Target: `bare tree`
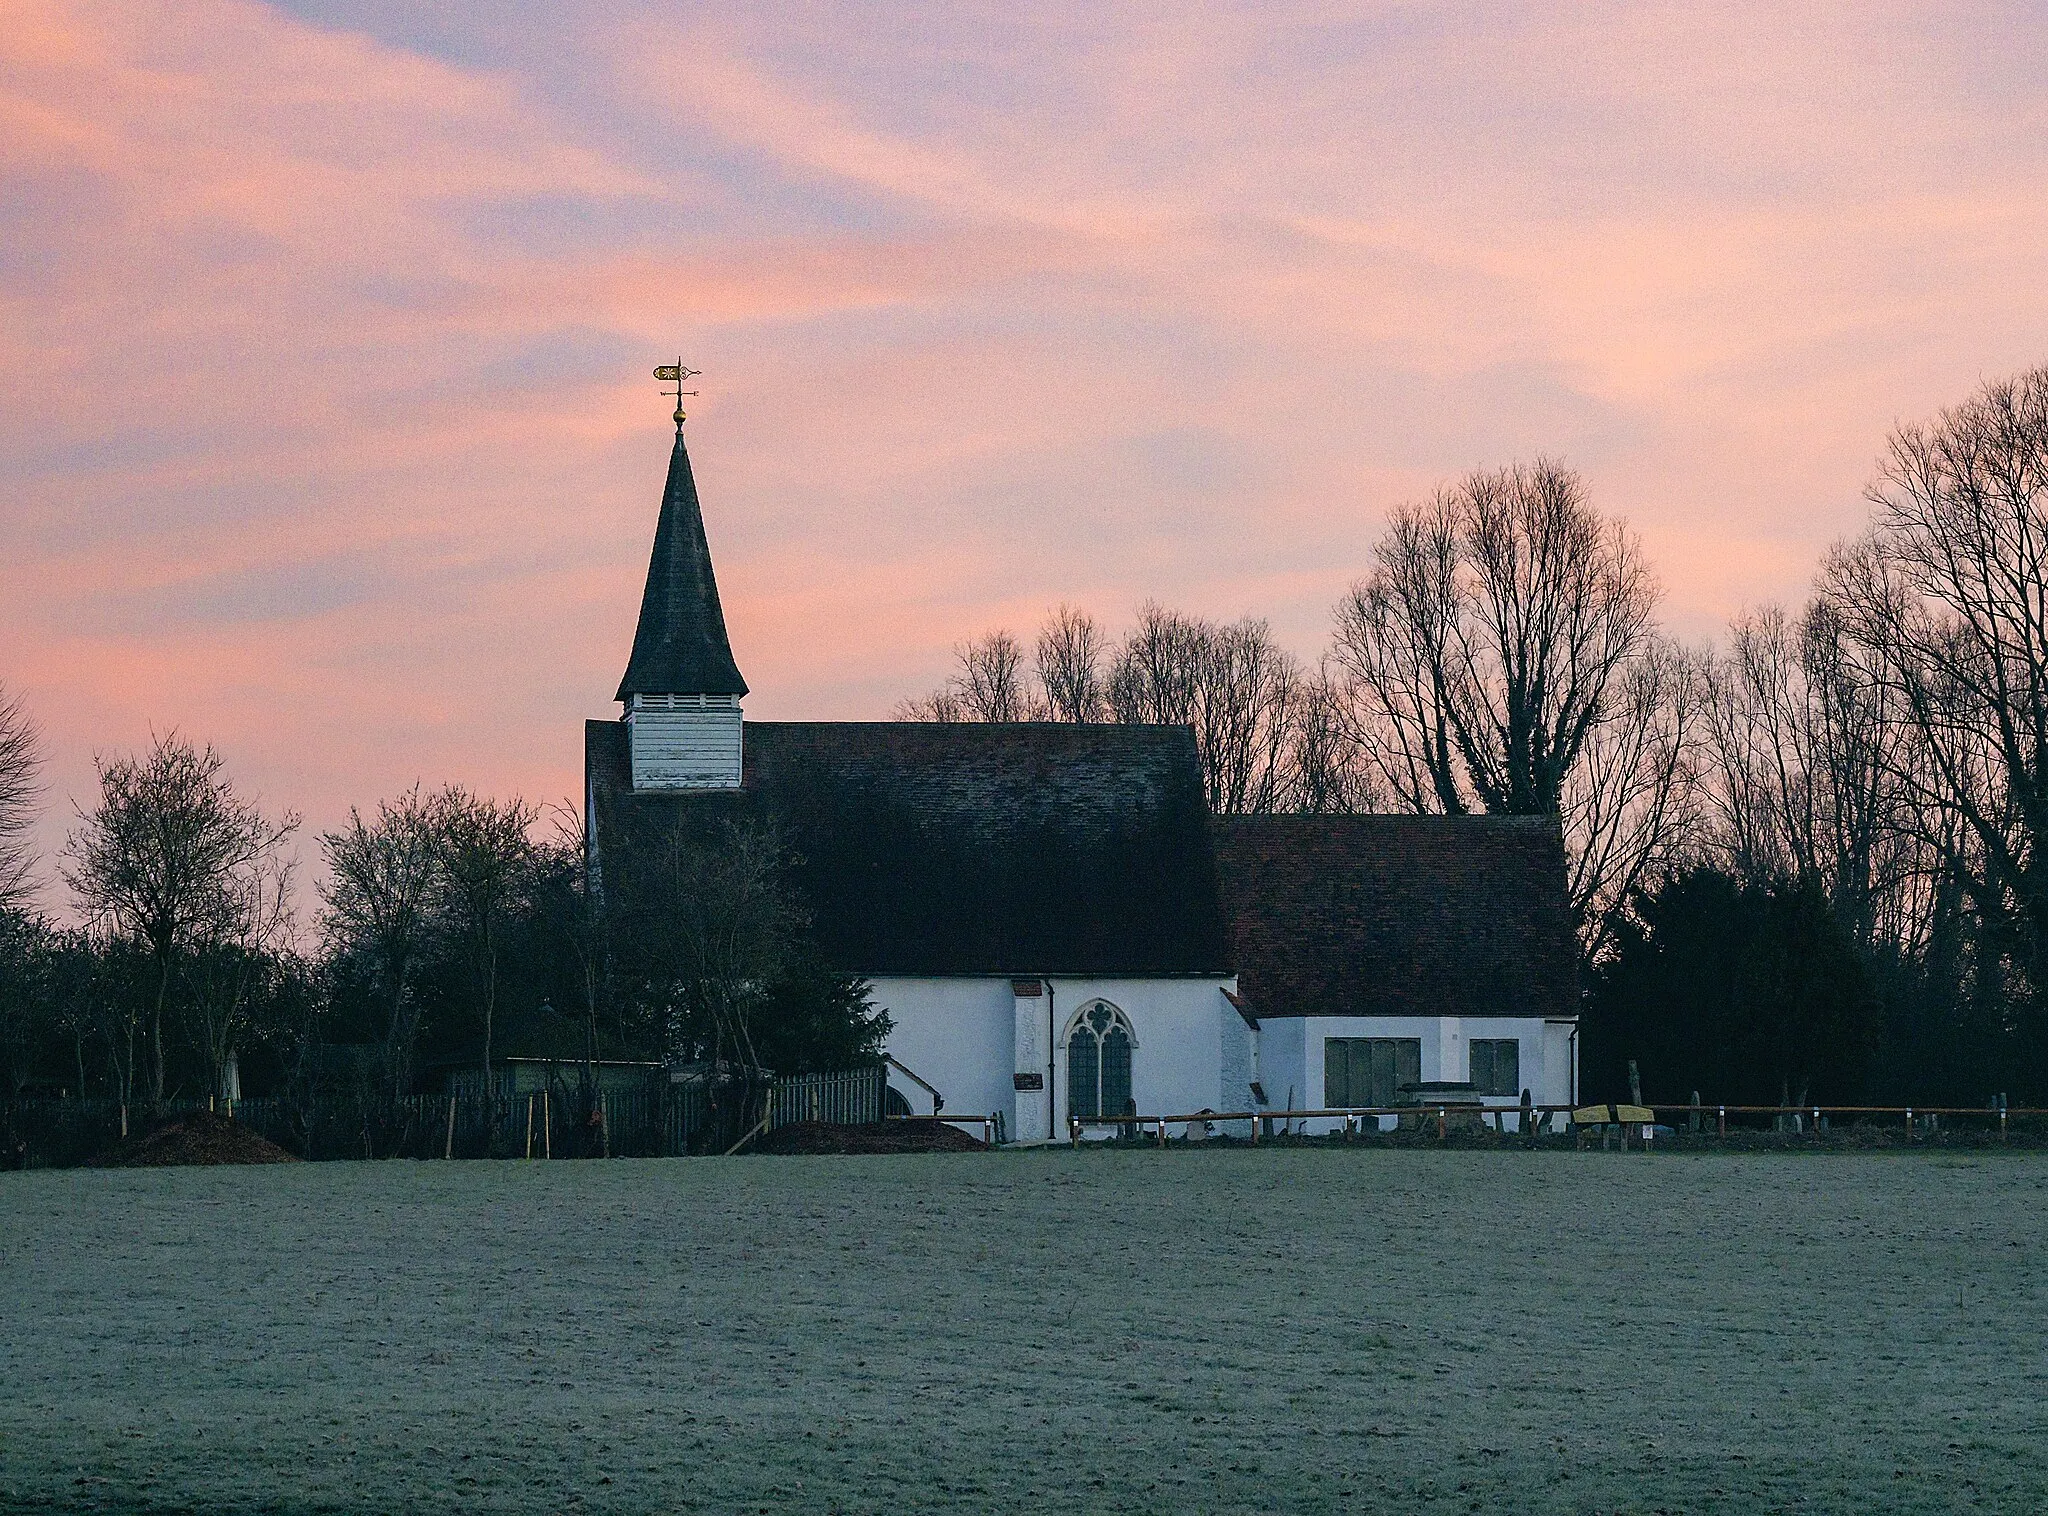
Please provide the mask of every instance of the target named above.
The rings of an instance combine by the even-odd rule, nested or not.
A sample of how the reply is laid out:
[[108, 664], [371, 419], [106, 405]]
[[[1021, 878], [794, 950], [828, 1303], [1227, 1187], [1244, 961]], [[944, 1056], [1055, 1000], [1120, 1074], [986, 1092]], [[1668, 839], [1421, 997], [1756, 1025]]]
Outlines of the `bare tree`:
[[619, 898], [631, 901], [630, 918], [620, 925], [625, 952], [648, 1000], [665, 1012], [667, 1040], [676, 1051], [721, 1071], [734, 1066], [746, 1071], [750, 1088], [764, 1078], [756, 1026], [772, 988], [789, 964], [808, 922], [787, 885], [787, 858], [774, 828], [759, 823], [703, 817], [684, 811], [642, 831], [620, 863], [635, 881]]
[[564, 953], [573, 961], [583, 1024], [584, 1058], [579, 1080], [586, 1129], [597, 1110], [601, 1019], [617, 1005], [613, 922], [593, 873], [589, 811], [566, 800], [551, 807], [554, 834], [537, 848], [539, 891], [545, 918], [552, 928], [549, 949]]
[[429, 802], [433, 840], [448, 912], [468, 965], [482, 1031], [481, 1068], [485, 1098], [493, 1098], [491, 1061], [501, 953], [506, 926], [530, 882], [534, 848], [529, 832], [540, 816], [537, 809], [517, 797], [499, 803], [450, 784]]
[[1105, 694], [1112, 720], [1126, 724], [1194, 725], [1203, 663], [1208, 654], [1209, 628], [1202, 622], [1149, 601], [1140, 608], [1136, 625], [1113, 655]]
[[44, 923], [21, 913], [0, 910], [0, 1099], [18, 1099], [34, 1073], [37, 1052], [49, 1033], [56, 997], [54, 990], [54, 934]]
[[1267, 623], [1251, 617], [1226, 626], [1202, 625], [1195, 667], [1194, 726], [1210, 807], [1216, 814], [1259, 814], [1281, 809], [1288, 787], [1296, 708], [1302, 677], [1298, 663], [1272, 641]]
[[1605, 917], [1691, 814], [1684, 792], [1659, 789], [1684, 777], [1698, 710], [1698, 685], [1691, 662], [1657, 641], [1652, 615], [1657, 593], [1634, 539], [1591, 507], [1578, 475], [1546, 459], [1473, 474], [1427, 503], [1398, 511], [1376, 553], [1375, 570], [1339, 604], [1333, 657], [1349, 678], [1357, 748], [1398, 803], [1417, 812], [1555, 814], [1563, 818], [1588, 950], [1603, 937]]
[[267, 1037], [273, 1030], [269, 1016], [297, 927], [292, 904], [294, 861], [274, 852], [230, 880], [220, 929], [195, 944], [185, 961], [185, 979], [192, 1039], [207, 1067], [212, 1094], [224, 1100], [239, 1096], [239, 1055], [250, 1036]]
[[199, 750], [173, 733], [160, 738], [143, 757], [99, 762], [100, 800], [66, 842], [65, 877], [84, 915], [105, 922], [146, 949], [151, 974], [146, 1014], [151, 1102], [161, 1104], [165, 1094], [165, 1015], [181, 958], [196, 947], [233, 934], [247, 902], [245, 887], [250, 874], [264, 870], [299, 822], [292, 813], [273, 821], [236, 793], [214, 748]]
[[0, 912], [22, 909], [33, 890], [35, 858], [30, 836], [42, 790], [40, 781], [41, 759], [40, 734], [18, 695], [10, 696], [4, 685], [0, 685]]
[[945, 724], [965, 722], [971, 719], [956, 692], [949, 684], [924, 696], [907, 699], [899, 703], [894, 712], [896, 720]]
[[1900, 427], [1869, 496], [1877, 514], [1868, 535], [1832, 554], [1822, 577], [1821, 597], [1840, 618], [1842, 644], [1857, 673], [1895, 705], [1912, 736], [1912, 761], [1888, 760], [1926, 843], [1937, 849], [2012, 968], [2036, 994], [2048, 984], [2048, 717], [2048, 368], [1995, 382], [1930, 424]]
[[1360, 747], [1346, 691], [1327, 663], [1314, 676], [1301, 679], [1292, 706], [1285, 790], [1281, 809], [1296, 813], [1341, 814], [1369, 812], [1379, 808], [1375, 774]]
[[1738, 618], [1731, 628], [1728, 653], [1713, 666], [1713, 694], [1705, 722], [1713, 780], [1706, 790], [1713, 814], [1716, 846], [1738, 877], [1758, 882], [1809, 882], [1818, 887], [1859, 940], [1868, 945], [1884, 938], [1911, 952], [1926, 937], [1932, 900], [1927, 874], [1937, 861], [1924, 842], [1902, 774], [1917, 764], [1917, 746], [1896, 702], [1881, 682], [1865, 676], [1844, 637], [1841, 615], [1828, 601], [1816, 601], [1797, 622], [1771, 606]]
[[[1273, 642], [1267, 622], [1252, 618], [1222, 626], [1147, 603], [1129, 635], [1112, 650], [1090, 616], [1063, 605], [1050, 616], [1036, 639], [1036, 690], [1027, 679], [1020, 647], [1008, 632], [993, 632], [960, 648], [960, 671], [944, 689], [898, 708], [899, 720], [1032, 720], [1180, 725], [1193, 729], [1210, 805], [1221, 814], [1269, 811], [1291, 804], [1299, 755], [1293, 715], [1305, 681], [1297, 661]], [[1325, 770], [1315, 780], [1320, 803], [1333, 803], [1335, 770]], [[1315, 750], [1316, 762], [1333, 757], [1337, 750], [1328, 744]]]
[[1442, 491], [1431, 503], [1397, 510], [1377, 551], [1375, 571], [1338, 605], [1333, 659], [1350, 677], [1359, 712], [1355, 730], [1357, 746], [1402, 807], [1418, 813], [1460, 814], [1471, 808], [1459, 768], [1453, 697], [1457, 673], [1458, 624], [1461, 617], [1459, 503], [1454, 495]]
[[1023, 650], [1015, 638], [1006, 630], [997, 630], [963, 645], [958, 652], [960, 667], [957, 685], [958, 694], [971, 720], [986, 722], [1019, 722], [1033, 719], [1034, 712], [1027, 681]]
[[435, 810], [416, 785], [394, 802], [379, 802], [374, 822], [367, 822], [353, 806], [346, 826], [319, 839], [329, 872], [322, 889], [329, 940], [341, 952], [359, 955], [371, 968], [384, 1000], [383, 1069], [386, 1096], [395, 1098], [410, 1092], [421, 1009], [414, 980], [441, 928], [441, 877]]
[[1622, 670], [1614, 696], [1566, 778], [1560, 814], [1568, 844], [1567, 874], [1571, 901], [1581, 923], [1581, 951], [1590, 962], [1609, 945], [1618, 914], [1635, 890], [1691, 854], [1700, 835], [1703, 804], [1699, 758], [1699, 734], [1711, 689], [1705, 657], [1660, 638], [1646, 644]]
[[1050, 720], [1072, 723], [1089, 723], [1104, 720], [1107, 704], [1103, 667], [1107, 645], [1095, 621], [1085, 613], [1063, 604], [1052, 613], [1038, 634], [1036, 646], [1036, 672]]
[[1038, 719], [1030, 688], [1022, 648], [1010, 632], [998, 629], [956, 646], [956, 671], [943, 687], [924, 697], [904, 702], [898, 709], [898, 719], [943, 722], [1017, 722]]
[[1567, 776], [1607, 711], [1610, 689], [1650, 636], [1656, 591], [1634, 541], [1591, 508], [1577, 475], [1544, 459], [1533, 465], [1476, 473], [1426, 506], [1398, 511], [1371, 575], [1339, 607], [1335, 654], [1355, 679], [1380, 732], [1381, 767], [1394, 791], [1416, 808], [1454, 812], [1475, 801], [1489, 811], [1513, 814], [1558, 813]]

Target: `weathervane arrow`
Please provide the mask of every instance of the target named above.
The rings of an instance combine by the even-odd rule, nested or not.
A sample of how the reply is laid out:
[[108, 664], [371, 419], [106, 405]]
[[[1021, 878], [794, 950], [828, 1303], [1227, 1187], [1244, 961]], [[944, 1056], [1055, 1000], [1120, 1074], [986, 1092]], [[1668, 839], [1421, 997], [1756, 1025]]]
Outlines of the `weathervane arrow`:
[[687, 367], [679, 358], [675, 364], [657, 366], [653, 372], [658, 381], [674, 383], [677, 388], [672, 392], [677, 402], [673, 418], [679, 432], [686, 418], [681, 403], [682, 398], [686, 395], [694, 397], [698, 392], [685, 390], [681, 387], [685, 381], [698, 376], [702, 372]]

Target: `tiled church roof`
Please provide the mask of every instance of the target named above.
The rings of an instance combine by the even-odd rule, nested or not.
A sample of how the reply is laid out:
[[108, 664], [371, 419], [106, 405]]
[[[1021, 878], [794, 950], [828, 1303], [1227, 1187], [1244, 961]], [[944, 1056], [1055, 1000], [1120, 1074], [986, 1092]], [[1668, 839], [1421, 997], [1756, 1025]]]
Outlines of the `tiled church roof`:
[[742, 695], [748, 691], [731, 651], [715, 581], [694, 478], [679, 425], [675, 439], [631, 656], [615, 699], [644, 693]]
[[1555, 819], [1490, 816], [1440, 817], [1377, 815], [1220, 818], [1215, 824], [1218, 866], [1242, 1000], [1254, 1016], [1337, 1015], [1568, 1016], [1577, 1014], [1576, 947], [1567, 896], [1561, 836]]
[[795, 861], [795, 875], [829, 959], [841, 969], [873, 975], [1166, 975], [1228, 972], [1228, 959], [1200, 772], [1190, 730], [1176, 727], [893, 723], [746, 723], [743, 788], [735, 794], [633, 794], [623, 723], [589, 722], [585, 731], [589, 777], [599, 813], [600, 859], [665, 825], [741, 815], [773, 816]]

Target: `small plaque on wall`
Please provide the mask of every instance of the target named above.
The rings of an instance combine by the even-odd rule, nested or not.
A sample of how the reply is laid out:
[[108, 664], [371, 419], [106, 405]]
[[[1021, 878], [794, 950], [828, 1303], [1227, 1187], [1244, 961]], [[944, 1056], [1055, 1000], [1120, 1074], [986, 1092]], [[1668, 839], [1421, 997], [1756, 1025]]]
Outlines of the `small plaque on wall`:
[[1015, 1091], [1042, 1091], [1044, 1087], [1044, 1075], [1036, 1072], [1023, 1073], [1019, 1072], [1013, 1075], [1013, 1087]]

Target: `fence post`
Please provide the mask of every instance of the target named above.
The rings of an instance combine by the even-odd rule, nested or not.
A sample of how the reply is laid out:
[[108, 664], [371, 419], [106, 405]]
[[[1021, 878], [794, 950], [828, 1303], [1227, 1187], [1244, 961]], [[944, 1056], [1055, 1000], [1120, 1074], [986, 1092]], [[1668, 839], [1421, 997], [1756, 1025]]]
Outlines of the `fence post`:
[[2001, 1095], [1999, 1106], [1999, 1135], [2002, 1143], [2007, 1140], [2007, 1114], [2005, 1100]]
[[534, 1119], [534, 1109], [535, 1099], [534, 1094], [530, 1091], [526, 1116], [525, 1145], [525, 1159], [530, 1161], [532, 1157], [532, 1143]]
[[1816, 1106], [1812, 1108], [1813, 1129], [1814, 1141], [1819, 1142], [1821, 1131], [1821, 1110]]
[[1718, 1107], [1718, 1135], [1725, 1139], [1727, 1130], [1726, 1123], [1726, 1108], [1724, 1103]]
[[1446, 1111], [1443, 1107], [1439, 1107], [1438, 1115], [1439, 1127], [1439, 1142], [1447, 1141], [1447, 1116]]
[[1913, 1139], [1913, 1127], [1914, 1117], [1913, 1108], [1909, 1106], [1905, 1108], [1905, 1119], [1906, 1137], [1909, 1144]]
[[551, 1160], [551, 1105], [550, 1092], [544, 1089], [541, 1093], [543, 1139], [543, 1157]]
[[456, 1114], [456, 1096], [452, 1094], [448, 1097], [444, 1159], [452, 1159], [452, 1151]]

